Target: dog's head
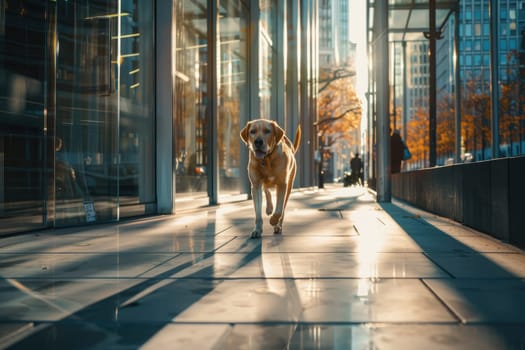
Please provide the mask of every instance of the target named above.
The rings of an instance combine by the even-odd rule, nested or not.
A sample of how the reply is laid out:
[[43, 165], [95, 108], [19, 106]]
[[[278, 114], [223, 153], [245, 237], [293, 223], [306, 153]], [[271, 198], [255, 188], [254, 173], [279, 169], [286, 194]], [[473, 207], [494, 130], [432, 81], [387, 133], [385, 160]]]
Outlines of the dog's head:
[[262, 119], [258, 119], [248, 122], [247, 124], [241, 131], [240, 137], [247, 145], [257, 159], [263, 159], [266, 155], [270, 154], [278, 143], [280, 142], [284, 135], [284, 130], [274, 121]]

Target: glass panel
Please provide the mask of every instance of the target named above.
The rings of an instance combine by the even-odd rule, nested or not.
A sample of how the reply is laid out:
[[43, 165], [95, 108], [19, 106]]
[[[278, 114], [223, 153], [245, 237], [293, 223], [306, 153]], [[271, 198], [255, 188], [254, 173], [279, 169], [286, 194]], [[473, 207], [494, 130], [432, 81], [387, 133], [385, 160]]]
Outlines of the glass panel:
[[175, 137], [174, 154], [176, 158], [176, 208], [207, 204], [207, 155], [206, 151], [207, 143], [207, 106], [209, 98], [207, 92], [208, 47], [207, 34], [207, 0], [176, 0], [176, 7], [176, 64], [174, 133]]
[[0, 2], [0, 233], [15, 231], [38, 227], [44, 224], [45, 202], [50, 171], [45, 170], [49, 163], [44, 112], [46, 108], [46, 71], [47, 67], [46, 52], [46, 45], [48, 26], [45, 2], [34, 0], [32, 1], [20, 1]]
[[[247, 111], [247, 79], [246, 75], [247, 47], [246, 33], [248, 32], [248, 10], [243, 4], [237, 1], [222, 1], [220, 7], [219, 22], [220, 39], [219, 48], [221, 69], [218, 73], [220, 84], [219, 88], [218, 123], [219, 190], [221, 195], [228, 194], [240, 194], [239, 174], [240, 160], [240, 116]], [[220, 201], [227, 201], [224, 197]]]
[[156, 196], [155, 191], [155, 100], [154, 13], [154, 2], [150, 0], [127, 0], [122, 2], [122, 12], [130, 15], [122, 16], [121, 39], [121, 51], [122, 55], [120, 77], [120, 111], [119, 148], [120, 156], [119, 179], [119, 193], [120, 215], [125, 216], [150, 213], [155, 211]]
[[[146, 0], [141, 1], [133, 0], [119, 1], [107, 1], [78, 1], [58, 2], [57, 16], [58, 26], [57, 85], [56, 161], [55, 170], [56, 205], [56, 223], [59, 225], [118, 219], [120, 213], [125, 216], [143, 214], [154, 209], [155, 195], [154, 168], [154, 79], [153, 3]], [[118, 56], [119, 49], [121, 54], [119, 63]]]
[[57, 38], [58, 42], [57, 73], [56, 161], [55, 166], [56, 210], [56, 225], [63, 225], [102, 220], [117, 219], [118, 173], [118, 75], [117, 67], [118, 41], [113, 39], [118, 36], [118, 7], [116, 1], [59, 1], [57, 5]]
[[273, 41], [272, 33], [273, 33], [273, 19], [274, 11], [273, 0], [261, 1], [260, 6], [261, 18], [260, 22], [259, 59], [259, 90], [260, 112], [260, 118], [264, 118], [271, 119], [271, 99], [272, 83]]

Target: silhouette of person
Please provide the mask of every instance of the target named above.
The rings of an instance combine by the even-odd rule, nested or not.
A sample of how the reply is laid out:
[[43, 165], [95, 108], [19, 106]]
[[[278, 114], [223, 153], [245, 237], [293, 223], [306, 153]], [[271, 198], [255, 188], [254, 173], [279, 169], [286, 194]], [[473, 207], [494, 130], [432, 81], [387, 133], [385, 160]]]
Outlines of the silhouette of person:
[[399, 173], [401, 170], [401, 162], [403, 158], [404, 144], [400, 135], [399, 130], [395, 130], [391, 135], [390, 140], [391, 162], [391, 173]]
[[361, 185], [363, 184], [363, 165], [362, 160], [358, 157], [360, 156], [357, 152], [353, 158], [352, 158], [350, 163], [351, 169], [351, 175], [353, 179], [352, 183], [358, 183], [358, 179], [359, 180]]

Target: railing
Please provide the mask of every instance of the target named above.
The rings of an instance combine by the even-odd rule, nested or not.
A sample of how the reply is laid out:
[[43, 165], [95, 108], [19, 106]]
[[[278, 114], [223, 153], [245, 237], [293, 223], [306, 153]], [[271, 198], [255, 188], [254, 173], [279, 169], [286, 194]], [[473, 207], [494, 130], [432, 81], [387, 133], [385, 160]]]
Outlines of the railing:
[[397, 198], [423, 209], [454, 220], [508, 242], [521, 248], [525, 248], [525, 156], [505, 158], [486, 161], [437, 167], [395, 174], [392, 177], [392, 195]]

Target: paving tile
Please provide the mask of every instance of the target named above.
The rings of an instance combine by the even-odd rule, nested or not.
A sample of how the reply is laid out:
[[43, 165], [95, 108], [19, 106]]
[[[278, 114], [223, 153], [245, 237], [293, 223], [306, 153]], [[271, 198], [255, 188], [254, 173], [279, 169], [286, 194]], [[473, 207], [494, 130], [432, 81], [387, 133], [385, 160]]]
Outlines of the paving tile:
[[233, 238], [231, 237], [222, 237], [219, 235], [193, 235], [179, 234], [175, 232], [166, 234], [149, 234], [145, 232], [139, 235], [127, 234], [98, 237], [74, 236], [57, 237], [40, 242], [36, 241], [30, 244], [13, 245], [4, 248], [0, 248], [0, 253], [108, 253], [115, 252], [124, 253], [128, 252], [159, 253], [200, 252], [206, 252], [213, 251]]
[[479, 279], [457, 280], [451, 279], [449, 280], [430, 280], [426, 281], [430, 288], [460, 317], [462, 321], [467, 323], [478, 322], [503, 323], [521, 323], [525, 328], [525, 280], [493, 280]]
[[[0, 283], [0, 313], [2, 322], [10, 321], [27, 322], [57, 321], [75, 313], [95, 302], [99, 302], [109, 297], [114, 297], [120, 292], [143, 281], [139, 280], [119, 279], [66, 280], [44, 279], [19, 281], [10, 279], [2, 279]], [[110, 309], [115, 309], [114, 304]], [[107, 310], [111, 316], [111, 311]]]
[[217, 350], [222, 345], [228, 345], [224, 349], [228, 348], [230, 344], [225, 339], [231, 337], [231, 333], [233, 328], [230, 324], [209, 324], [205, 325], [199, 324], [174, 324], [170, 323], [165, 326], [143, 345], [140, 347], [144, 350], [173, 349], [180, 349]]
[[316, 279], [302, 280], [280, 279], [267, 279], [265, 280], [225, 280], [174, 319], [177, 322], [219, 322], [224, 323], [285, 322], [298, 321], [315, 323], [316, 322], [451, 322], [456, 320], [433, 294], [418, 280], [409, 280], [331, 279]]
[[308, 322], [430, 322], [438, 323], [445, 322], [453, 322], [455, 319], [425, 286], [418, 280], [382, 279], [376, 280], [365, 279], [339, 280], [313, 280], [297, 280], [297, 288], [304, 308], [301, 320]]
[[[365, 255], [356, 253], [258, 253], [255, 249], [252, 254], [226, 253], [217, 253], [202, 260], [172, 276], [174, 278], [186, 277], [190, 275], [195, 278], [316, 278], [324, 277], [337, 278], [416, 278], [420, 277], [431, 278], [449, 278], [450, 275], [437, 266], [424, 255], [419, 253], [398, 254], [394, 253], [374, 253]], [[208, 275], [212, 270], [212, 276]]]
[[155, 254], [142, 253], [110, 253], [104, 254], [66, 253], [33, 254], [29, 256], [25, 254], [0, 254], [0, 258], [3, 264], [2, 273], [3, 278], [24, 279], [74, 279], [97, 278], [135, 278], [147, 276], [152, 276], [152, 272], [161, 273], [185, 262], [185, 258], [179, 259], [180, 253], [168, 254]]
[[358, 325], [354, 326], [344, 325], [315, 325], [306, 325], [253, 326], [249, 325], [236, 325], [217, 347], [221, 349], [276, 349], [280, 348], [295, 349], [348, 349], [417, 350], [421, 349], [434, 350], [462, 350], [469, 349], [484, 350], [507, 349], [522, 349], [525, 342], [525, 335], [521, 327], [500, 325], [496, 326], [486, 326], [422, 325]]
[[466, 252], [457, 251], [449, 253], [439, 253], [431, 252], [427, 254], [433, 261], [455, 278], [481, 278], [489, 280], [494, 279], [525, 278], [525, 254], [513, 253], [488, 253]]

